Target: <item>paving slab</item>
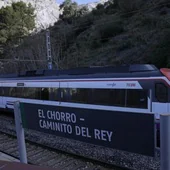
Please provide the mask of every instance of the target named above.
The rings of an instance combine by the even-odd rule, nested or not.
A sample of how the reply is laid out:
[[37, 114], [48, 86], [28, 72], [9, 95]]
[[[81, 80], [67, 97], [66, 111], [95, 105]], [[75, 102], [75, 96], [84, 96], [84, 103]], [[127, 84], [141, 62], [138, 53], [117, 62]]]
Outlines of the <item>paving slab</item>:
[[3, 161], [8, 161], [17, 162], [21, 162], [19, 160], [9, 155], [5, 154], [1, 152], [0, 153], [0, 160]]
[[17, 162], [4, 161], [0, 161], [0, 170], [57, 170], [57, 169], [45, 167], [31, 165]]

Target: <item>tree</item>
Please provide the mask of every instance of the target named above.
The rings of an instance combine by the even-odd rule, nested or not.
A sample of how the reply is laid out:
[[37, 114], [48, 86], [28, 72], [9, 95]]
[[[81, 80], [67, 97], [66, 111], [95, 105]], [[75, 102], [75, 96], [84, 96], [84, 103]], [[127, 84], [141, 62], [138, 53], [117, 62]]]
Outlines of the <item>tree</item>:
[[65, 0], [60, 6], [60, 10], [65, 7], [68, 6], [70, 6], [72, 2], [72, 0]]
[[99, 3], [96, 7], [96, 8], [93, 9], [92, 12], [94, 15], [103, 15], [105, 11], [104, 9], [104, 5]]
[[89, 10], [87, 6], [84, 6], [78, 10], [78, 16], [84, 16], [84, 15], [89, 13]]
[[30, 33], [28, 32], [32, 30], [35, 28], [35, 21], [34, 8], [33, 8], [30, 3], [28, 6], [23, 2], [19, 2], [15, 3], [11, 3], [13, 4], [10, 6], [4, 7], [0, 9], [0, 43], [7, 43], [13, 41], [16, 43], [22, 39], [22, 37], [26, 36]]
[[65, 0], [60, 6], [60, 10], [63, 9], [63, 13], [60, 15], [60, 19], [65, 20], [63, 21], [68, 21], [73, 18], [78, 16], [79, 12], [78, 14], [78, 4], [75, 2], [70, 1], [72, 0]]
[[119, 0], [118, 3], [118, 5], [121, 11], [124, 12], [128, 12], [126, 13], [133, 11], [135, 11], [143, 7], [141, 6], [146, 2], [142, 0], [132, 0], [134, 1], [130, 0]]
[[104, 3], [105, 13], [108, 14], [112, 14], [116, 13], [116, 12], [118, 8], [118, 1], [120, 0], [108, 0], [108, 1]]

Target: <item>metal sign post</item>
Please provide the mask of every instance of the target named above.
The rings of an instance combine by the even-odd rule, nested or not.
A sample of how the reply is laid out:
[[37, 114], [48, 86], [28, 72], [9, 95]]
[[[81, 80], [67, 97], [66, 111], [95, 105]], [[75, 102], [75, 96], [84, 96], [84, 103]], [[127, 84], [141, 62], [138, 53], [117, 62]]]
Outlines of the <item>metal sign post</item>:
[[51, 45], [50, 36], [50, 32], [47, 28], [46, 35], [46, 41], [47, 53], [48, 67], [49, 70], [53, 69], [52, 68], [52, 62], [51, 49]]
[[26, 147], [25, 144], [24, 130], [22, 126], [21, 115], [20, 108], [20, 104], [19, 102], [15, 102], [14, 106], [15, 122], [17, 137], [18, 145], [20, 160], [21, 163], [27, 163]]
[[161, 143], [160, 148], [161, 160], [160, 165], [161, 163], [161, 168], [159, 169], [164, 170], [170, 170], [170, 114], [166, 114], [168, 115], [161, 115], [160, 118], [160, 137], [161, 137], [160, 139]]

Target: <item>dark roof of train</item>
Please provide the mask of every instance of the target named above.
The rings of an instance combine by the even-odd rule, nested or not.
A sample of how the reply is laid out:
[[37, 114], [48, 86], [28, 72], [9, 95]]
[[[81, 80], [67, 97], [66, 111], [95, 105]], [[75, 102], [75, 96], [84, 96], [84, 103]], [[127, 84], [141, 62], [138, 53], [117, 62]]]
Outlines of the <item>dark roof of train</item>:
[[144, 64], [136, 64], [134, 65], [127, 65], [112, 67], [114, 66], [104, 67], [90, 67], [78, 68], [63, 70], [39, 70], [29, 71], [23, 72], [19, 74], [15, 74], [1, 75], [0, 78], [3, 79], [47, 79], [54, 78], [58, 79], [84, 78], [103, 78], [116, 77], [114, 78], [123, 77], [153, 77], [162, 76], [162, 74], [154, 65]]

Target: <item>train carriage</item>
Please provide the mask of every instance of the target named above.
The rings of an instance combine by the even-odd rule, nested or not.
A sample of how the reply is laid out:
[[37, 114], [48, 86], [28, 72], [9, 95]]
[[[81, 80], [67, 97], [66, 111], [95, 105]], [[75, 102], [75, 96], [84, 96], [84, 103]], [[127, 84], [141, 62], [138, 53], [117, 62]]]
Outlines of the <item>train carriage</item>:
[[29, 71], [16, 75], [4, 75], [0, 77], [0, 108], [5, 109], [14, 109], [14, 101], [20, 101], [28, 103], [34, 103], [46, 105], [80, 108], [96, 109], [104, 113], [104, 110], [140, 113], [154, 113], [157, 120], [159, 120], [160, 114], [169, 113], [170, 109], [170, 95], [169, 97], [170, 89], [169, 87], [170, 83], [169, 77], [170, 69], [157, 69], [154, 65], [144, 64], [138, 64], [136, 65], [129, 65], [113, 67], [102, 67], [80, 68], [65, 70], [47, 70]]
[[43, 104], [68, 106], [79, 107], [86, 107], [94, 109], [127, 111], [136, 112], [154, 112], [159, 119], [159, 113], [165, 113], [169, 112], [170, 99], [168, 95], [169, 91], [169, 79], [165, 75], [167, 72], [159, 70], [153, 65], [129, 65], [131, 66], [113, 67], [85, 68], [81, 69], [64, 70], [63, 72], [59, 70], [57, 71], [44, 70], [36, 74], [35, 70], [33, 74], [29, 75], [30, 72], [11, 77], [7, 76], [1, 76], [0, 81], [0, 108], [13, 108], [13, 102], [17, 100], [22, 100], [25, 102], [43, 103]]

